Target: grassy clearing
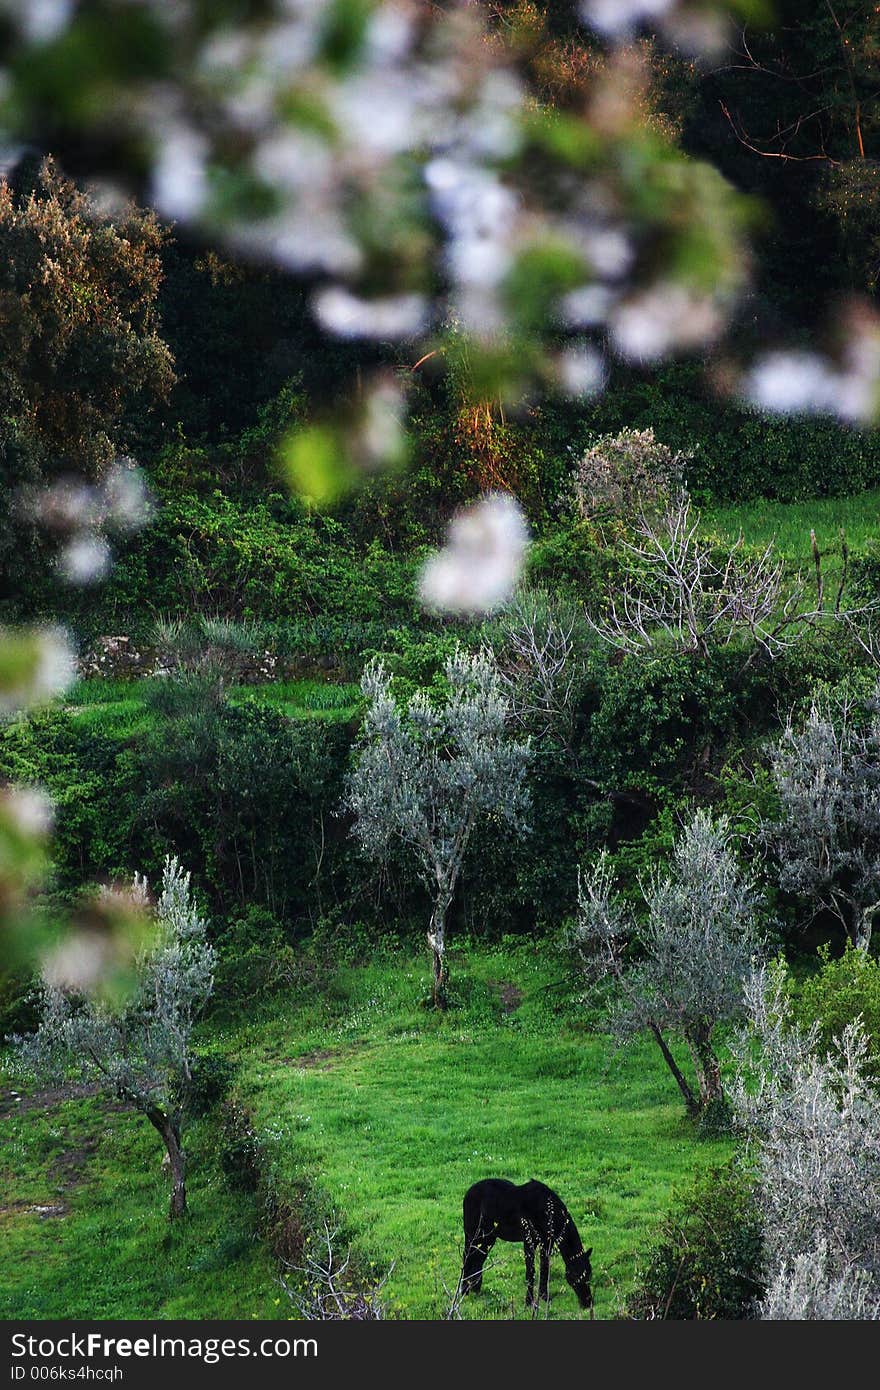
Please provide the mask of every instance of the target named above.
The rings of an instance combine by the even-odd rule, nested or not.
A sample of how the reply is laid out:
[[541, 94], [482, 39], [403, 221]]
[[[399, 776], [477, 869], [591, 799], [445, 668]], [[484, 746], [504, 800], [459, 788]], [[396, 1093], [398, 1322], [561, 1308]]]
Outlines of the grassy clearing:
[[4, 1254], [0, 1269], [0, 1318], [269, 1318], [289, 1315], [289, 1305], [277, 1282], [273, 1261], [255, 1234], [254, 1199], [230, 1193], [217, 1164], [213, 1131], [202, 1121], [189, 1132], [191, 1215], [172, 1226], [167, 1217], [168, 1181], [161, 1168], [162, 1148], [146, 1120], [90, 1097], [58, 1102], [7, 1104], [0, 1127], [0, 1233]]
[[[719, 1162], [730, 1152], [727, 1142], [697, 1139], [658, 1053], [646, 1044], [617, 1056], [606, 1036], [588, 1031], [582, 1011], [572, 1001], [562, 964], [547, 948], [518, 945], [457, 953], [458, 1007], [440, 1019], [419, 1006], [428, 981], [424, 961], [388, 957], [366, 967], [340, 971], [311, 1002], [241, 1030], [228, 1039], [243, 1059], [240, 1089], [270, 1141], [281, 1184], [306, 1172], [315, 1175], [377, 1269], [395, 1263], [386, 1291], [391, 1315], [409, 1318], [441, 1318], [457, 1279], [461, 1255], [461, 1201], [468, 1184], [483, 1176], [537, 1177], [560, 1190], [593, 1252], [598, 1317], [614, 1316], [633, 1279], [639, 1249], [649, 1240], [677, 1185], [687, 1185], [696, 1169]], [[482, 1296], [466, 1301], [465, 1317], [525, 1317], [522, 1247], [498, 1243], [490, 1258]], [[557, 1258], [551, 1269], [552, 1317], [576, 1317], [578, 1309]]]
[[820, 550], [834, 553], [839, 546], [839, 531], [843, 529], [851, 552], [858, 553], [868, 540], [880, 538], [880, 490], [873, 490], [855, 496], [817, 499], [793, 503], [784, 503], [766, 500], [714, 509], [703, 514], [704, 529], [733, 540], [742, 531], [748, 544], [764, 545], [773, 540], [782, 553], [797, 567], [806, 567], [812, 563], [810, 532], [814, 528]]
[[[136, 738], [154, 726], [155, 718], [148, 706], [148, 694], [158, 682], [146, 680], [134, 681], [93, 679], [79, 682], [66, 694], [64, 703], [78, 721], [87, 727], [110, 737], [122, 739]], [[230, 687], [229, 698], [232, 704], [254, 702], [270, 706], [291, 719], [347, 720], [355, 716], [360, 700], [360, 687], [355, 684], [337, 684], [312, 680]]]
[[[390, 955], [320, 976], [309, 994], [216, 1035], [241, 1065], [235, 1088], [254, 1113], [282, 1193], [306, 1175], [316, 1180], [363, 1254], [380, 1270], [395, 1262], [385, 1293], [390, 1315], [405, 1318], [442, 1318], [461, 1263], [461, 1196], [470, 1183], [482, 1176], [537, 1177], [557, 1188], [572, 1210], [586, 1244], [593, 1244], [597, 1317], [615, 1317], [633, 1280], [637, 1260], [678, 1187], [686, 1187], [697, 1170], [724, 1160], [729, 1143], [699, 1139], [686, 1119], [658, 1053], [646, 1044], [619, 1056], [573, 998], [563, 962], [546, 944], [506, 943], [494, 948], [459, 947], [454, 956], [453, 1009], [442, 1019], [422, 1007], [428, 972], [423, 959]], [[171, 1227], [160, 1148], [146, 1122], [89, 1097], [9, 1109], [0, 1137], [0, 1179], [8, 1196], [0, 1209], [4, 1251], [0, 1280], [0, 1317], [277, 1317], [291, 1314], [265, 1247], [255, 1236], [255, 1199], [228, 1190], [217, 1161], [215, 1133], [205, 1120], [191, 1128], [190, 1217]], [[522, 1247], [498, 1243], [489, 1260], [482, 1294], [465, 1302], [462, 1315], [471, 1318], [525, 1317]], [[552, 1318], [570, 1318], [580, 1314], [557, 1257], [551, 1265]], [[34, 1210], [58, 1205], [56, 1216]]]

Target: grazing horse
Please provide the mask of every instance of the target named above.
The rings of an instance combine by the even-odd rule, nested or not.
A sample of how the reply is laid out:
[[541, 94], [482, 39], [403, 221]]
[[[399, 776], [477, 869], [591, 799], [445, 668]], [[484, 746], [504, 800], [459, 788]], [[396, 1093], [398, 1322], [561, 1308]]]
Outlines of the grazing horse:
[[582, 1308], [592, 1309], [591, 1262], [592, 1246], [585, 1251], [573, 1220], [561, 1198], [550, 1188], [534, 1179], [520, 1186], [503, 1179], [489, 1178], [474, 1183], [465, 1194], [463, 1206], [464, 1226], [464, 1258], [461, 1285], [463, 1293], [478, 1292], [481, 1288], [483, 1267], [488, 1254], [497, 1239], [523, 1243], [526, 1269], [526, 1299], [528, 1306], [534, 1308], [534, 1256], [537, 1248], [540, 1257], [539, 1298], [549, 1302], [549, 1261], [552, 1248], [557, 1247], [565, 1263], [566, 1278], [576, 1294]]

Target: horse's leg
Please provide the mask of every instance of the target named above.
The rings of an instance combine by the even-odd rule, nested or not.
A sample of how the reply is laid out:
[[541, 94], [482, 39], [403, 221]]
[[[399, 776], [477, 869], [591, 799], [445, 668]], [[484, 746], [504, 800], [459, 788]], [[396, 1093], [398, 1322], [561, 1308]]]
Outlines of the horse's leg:
[[540, 1250], [539, 1281], [539, 1298], [549, 1303], [549, 1270], [550, 1252], [548, 1247], [541, 1245]]
[[466, 1243], [462, 1276], [462, 1293], [480, 1292], [482, 1283], [483, 1268], [488, 1255], [496, 1239], [495, 1233], [480, 1225]]
[[534, 1281], [535, 1265], [534, 1261], [535, 1245], [527, 1233], [523, 1240], [526, 1272], [526, 1303], [528, 1307], [534, 1309], [536, 1305], [534, 1294]]

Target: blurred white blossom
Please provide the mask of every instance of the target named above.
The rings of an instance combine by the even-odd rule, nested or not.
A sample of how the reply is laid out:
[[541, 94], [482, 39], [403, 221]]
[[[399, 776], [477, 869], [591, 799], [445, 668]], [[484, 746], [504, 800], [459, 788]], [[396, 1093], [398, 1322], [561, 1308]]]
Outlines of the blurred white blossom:
[[0, 12], [5, 12], [16, 23], [26, 38], [35, 42], [48, 42], [66, 27], [72, 17], [74, 9], [74, 0], [2, 0]]
[[677, 0], [582, 0], [580, 11], [583, 22], [599, 33], [613, 37], [628, 36], [637, 25], [647, 21], [655, 21], [667, 15], [675, 4]]
[[403, 295], [367, 300], [359, 298], [343, 287], [337, 285], [326, 287], [315, 294], [313, 301], [314, 311], [321, 325], [329, 332], [343, 338], [370, 338], [385, 341], [413, 338], [425, 329], [427, 317], [427, 307], [424, 297], [417, 294]]
[[4, 789], [2, 794], [3, 810], [23, 835], [34, 838], [45, 838], [50, 832], [53, 822], [53, 802], [45, 791], [35, 786], [17, 785]]
[[820, 353], [803, 350], [778, 350], [760, 356], [745, 374], [742, 382], [741, 395], [757, 409], [780, 414], [832, 414], [849, 423], [867, 423], [875, 417], [880, 386], [880, 339], [875, 323], [869, 322], [851, 324], [841, 363], [836, 363]]
[[406, 402], [404, 392], [391, 376], [380, 376], [368, 390], [354, 439], [353, 454], [368, 468], [399, 460], [405, 447], [404, 417]]
[[190, 126], [181, 121], [158, 129], [156, 136], [157, 151], [152, 174], [151, 200], [162, 215], [170, 220], [190, 221], [200, 216], [204, 209], [208, 193], [207, 166], [209, 147], [206, 138]]
[[528, 529], [523, 512], [514, 498], [504, 493], [490, 493], [458, 514], [450, 523], [445, 547], [428, 558], [422, 570], [419, 587], [422, 603], [431, 608], [454, 613], [487, 613], [509, 602], [520, 576], [528, 543]]
[[121, 531], [130, 531], [140, 529], [152, 519], [155, 509], [143, 472], [132, 459], [117, 459], [108, 470], [101, 485], [103, 518], [104, 524]]
[[50, 627], [36, 630], [0, 629], [0, 712], [10, 712], [29, 706], [49, 701], [65, 691], [76, 677], [76, 656], [64, 628]]
[[111, 564], [111, 551], [108, 542], [101, 535], [87, 534], [75, 535], [62, 549], [58, 561], [58, 568], [64, 579], [71, 584], [86, 585], [98, 582], [106, 576]]
[[796, 350], [771, 352], [759, 358], [746, 376], [744, 383], [744, 395], [757, 408], [775, 413], [813, 413], [830, 412], [835, 409], [837, 378], [826, 360], [816, 353]]
[[[476, 352], [486, 348], [501, 399], [546, 383], [582, 393], [601, 379], [577, 342], [559, 356], [558, 332], [607, 328], [614, 350], [631, 361], [652, 361], [674, 352], [702, 347], [716, 338], [746, 272], [732, 190], [703, 166], [669, 151], [655, 165], [665, 195], [646, 201], [641, 186], [640, 128], [631, 98], [645, 74], [628, 40], [640, 24], [659, 25], [695, 48], [717, 31], [719, 0], [583, 0], [580, 17], [619, 48], [593, 82], [584, 113], [565, 113], [565, 128], [534, 97], [515, 45], [507, 45], [490, 15], [469, 0], [428, 7], [416, 0], [372, 0], [350, 7], [331, 0], [273, 0], [218, 15], [194, 0], [137, 0], [176, 57], [165, 77], [123, 82], [109, 75], [101, 127], [132, 133], [145, 154], [151, 198], [164, 218], [195, 223], [238, 256], [269, 261], [287, 271], [331, 278], [314, 296], [316, 317], [328, 332], [344, 338], [390, 341], [427, 337], [435, 325], [454, 322]], [[54, 0], [4, 0], [25, 44], [18, 67], [26, 66], [28, 42], [65, 24], [77, 6]], [[705, 235], [710, 274], [725, 291], [697, 293], [669, 277], [688, 273], [680, 229], [693, 221]], [[103, 0], [97, 29], [124, 21], [132, 0]], [[601, 139], [586, 178], [579, 150], [580, 136]], [[515, 292], [534, 264], [536, 295]], [[581, 264], [584, 284], [572, 290], [572, 273]], [[439, 348], [429, 337], [422, 351]]]
[[560, 317], [566, 326], [572, 328], [584, 328], [598, 326], [605, 321], [615, 300], [615, 292], [608, 286], [596, 283], [582, 286], [565, 294], [560, 302]]
[[572, 396], [588, 396], [595, 395], [603, 389], [607, 378], [607, 368], [603, 356], [595, 347], [588, 345], [574, 345], [563, 350], [556, 359], [556, 366], [560, 388], [566, 393]]
[[43, 960], [42, 977], [48, 986], [68, 992], [87, 995], [108, 976], [115, 954], [113, 942], [108, 936], [93, 930], [72, 931], [57, 945], [45, 954]]
[[675, 351], [691, 349], [715, 341], [723, 326], [724, 319], [719, 302], [713, 296], [697, 294], [684, 285], [671, 281], [660, 281], [616, 304], [610, 313], [609, 324], [613, 346], [623, 358], [637, 362], [654, 362]]

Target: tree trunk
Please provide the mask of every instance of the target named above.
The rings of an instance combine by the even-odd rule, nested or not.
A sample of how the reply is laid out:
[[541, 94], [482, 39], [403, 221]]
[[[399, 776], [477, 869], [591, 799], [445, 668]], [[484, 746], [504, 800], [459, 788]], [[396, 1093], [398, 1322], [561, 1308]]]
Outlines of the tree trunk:
[[719, 1062], [711, 1045], [711, 1027], [704, 1023], [686, 1031], [686, 1038], [693, 1060], [698, 1082], [700, 1097], [700, 1109], [705, 1109], [711, 1102], [723, 1100], [723, 1090]]
[[859, 949], [867, 953], [871, 940], [873, 919], [880, 909], [880, 903], [876, 903], [858, 911], [856, 922], [856, 928], [854, 944]]
[[450, 899], [445, 894], [438, 899], [433, 910], [429, 929], [427, 935], [428, 943], [432, 951], [432, 1004], [434, 1008], [445, 1010], [448, 1002], [447, 993], [446, 940], [446, 917]]
[[698, 1113], [699, 1107], [695, 1097], [686, 1079], [680, 1070], [658, 1026], [651, 1024], [650, 1029], [660, 1049], [665, 1060], [677, 1083], [685, 1102], [688, 1113], [693, 1117]]
[[161, 1110], [156, 1109], [148, 1112], [148, 1118], [160, 1134], [165, 1145], [172, 1181], [172, 1189], [169, 1216], [171, 1220], [186, 1213], [185, 1156], [181, 1145], [179, 1127]]

